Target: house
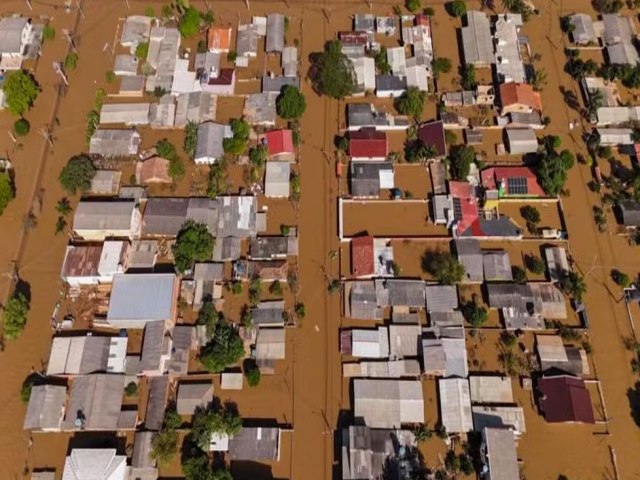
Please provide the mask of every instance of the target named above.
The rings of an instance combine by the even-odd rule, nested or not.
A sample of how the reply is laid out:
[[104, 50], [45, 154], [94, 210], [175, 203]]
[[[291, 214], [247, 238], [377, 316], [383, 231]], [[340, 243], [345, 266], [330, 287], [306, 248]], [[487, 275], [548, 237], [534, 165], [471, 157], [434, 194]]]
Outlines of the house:
[[149, 38], [149, 48], [146, 62], [155, 70], [155, 74], [147, 78], [146, 89], [147, 92], [154, 92], [155, 88], [160, 88], [166, 91], [171, 91], [173, 83], [173, 78], [178, 63], [181, 38], [179, 30], [174, 27], [168, 27], [152, 26]]
[[[125, 375], [94, 374], [85, 376], [78, 376], [71, 382], [65, 417], [62, 428], [66, 431], [73, 430], [92, 430], [113, 431], [121, 428], [121, 409], [123, 393], [125, 385]], [[127, 428], [135, 429], [135, 418], [133, 425], [126, 425]]]
[[458, 306], [458, 300], [457, 289], [455, 285], [427, 285], [425, 289], [426, 305], [427, 310], [429, 313], [434, 312], [446, 312], [455, 310]]
[[258, 303], [255, 307], [250, 309], [252, 324], [257, 327], [284, 327], [284, 318], [285, 314], [284, 301], [280, 300], [275, 301], [266, 301]]
[[511, 113], [531, 113], [535, 111], [542, 112], [542, 103], [540, 94], [534, 90], [530, 84], [512, 82], [500, 84], [499, 91], [501, 106], [501, 115], [505, 115]]
[[257, 197], [249, 195], [240, 195], [236, 196], [220, 196], [217, 198], [218, 204], [218, 223], [216, 237], [233, 237], [242, 238], [249, 237], [254, 238], [257, 234], [257, 223], [256, 214], [258, 206]]
[[367, 56], [361, 56], [351, 59], [356, 79], [356, 87], [354, 95], [363, 95], [369, 92], [373, 92], [376, 87], [376, 80], [375, 59]]
[[262, 236], [250, 239], [249, 258], [253, 260], [264, 260], [285, 259], [289, 255], [297, 255], [297, 237], [291, 237], [277, 236], [269, 237]]
[[388, 144], [386, 132], [378, 131], [374, 128], [367, 127], [349, 134], [349, 148], [348, 153], [353, 160], [386, 160], [388, 153]]
[[217, 110], [217, 96], [207, 92], [191, 92], [178, 95], [175, 112], [174, 127], [179, 128], [185, 127], [188, 122], [191, 121], [199, 124], [203, 122], [214, 121]]
[[507, 330], [524, 329], [544, 329], [544, 323], [543, 318], [552, 319], [565, 319], [567, 314], [564, 295], [552, 284], [540, 283], [520, 285], [511, 283], [503, 283], [499, 284], [489, 283], [487, 289], [490, 308], [500, 308]]
[[169, 375], [149, 376], [148, 383], [148, 397], [144, 425], [145, 429], [150, 430], [157, 431], [161, 430], [164, 423], [165, 412], [169, 393]]
[[[400, 472], [402, 464], [405, 469], [411, 462], [404, 462], [403, 453], [417, 448], [417, 442], [415, 436], [411, 430], [388, 429], [373, 429], [367, 426], [352, 426], [342, 429], [342, 480], [384, 479], [388, 468]], [[402, 476], [399, 478], [411, 478]]]
[[365, 55], [365, 51], [370, 42], [369, 41], [369, 33], [362, 31], [342, 31], [337, 33], [340, 41], [341, 49], [342, 54], [346, 56], [349, 61], [355, 60], [353, 59], [361, 58]]
[[447, 148], [445, 138], [444, 127], [443, 122], [440, 120], [421, 124], [418, 128], [418, 139], [427, 147], [433, 147], [436, 158], [441, 158], [447, 156]]
[[518, 438], [526, 432], [525, 414], [522, 407], [511, 404], [484, 404], [482, 405], [473, 405], [472, 408], [474, 428], [475, 432], [481, 432], [485, 428], [492, 428], [507, 429], [513, 433]]
[[65, 411], [66, 390], [66, 386], [48, 385], [34, 385], [31, 390], [23, 426], [24, 430], [51, 431], [60, 431]]
[[202, 91], [214, 95], [233, 95], [236, 81], [236, 74], [234, 68], [218, 68], [213, 67], [208, 71], [204, 71], [200, 77], [200, 87]]
[[124, 455], [117, 455], [116, 449], [80, 448], [73, 448], [69, 456], [66, 457], [62, 478], [64, 480], [83, 480], [93, 478], [98, 478], [102, 480], [124, 480], [128, 479], [129, 469], [127, 466], [127, 457]]
[[[493, 191], [497, 192], [498, 201], [503, 198], [540, 197], [545, 197], [546, 193], [539, 183], [536, 175], [532, 168], [524, 166], [508, 167], [491, 167], [486, 169], [481, 172], [481, 176], [482, 184], [486, 191]], [[487, 203], [491, 203], [487, 198]], [[493, 206], [488, 207], [493, 209]]]
[[600, 140], [600, 145], [605, 146], [613, 146], [632, 145], [634, 144], [633, 137], [633, 130], [629, 128], [598, 128], [597, 130]]
[[145, 160], [136, 163], [136, 168], [135, 175], [137, 184], [172, 184], [173, 180], [169, 173], [169, 169], [170, 161], [159, 156], [155, 155]]
[[435, 225], [445, 225], [448, 229], [452, 225], [454, 218], [453, 199], [450, 195], [436, 194], [431, 199], [433, 219]]
[[232, 28], [230, 27], [217, 26], [213, 27], [209, 27], [207, 31], [207, 47], [210, 52], [217, 53], [227, 53], [230, 51]]
[[369, 33], [375, 33], [375, 23], [376, 17], [372, 14], [355, 14], [354, 19], [354, 31], [363, 31]]
[[466, 25], [462, 27], [461, 32], [464, 60], [466, 64], [484, 67], [491, 65], [495, 62], [493, 54], [493, 43], [491, 35], [490, 22], [484, 12], [479, 11], [469, 10], [466, 14]]
[[[142, 235], [147, 236], [177, 236], [183, 225], [189, 219], [206, 224], [212, 234], [217, 235], [222, 196], [214, 200], [208, 198], [190, 197], [152, 197], [147, 200], [142, 223]], [[225, 222], [219, 222], [224, 226]]]
[[376, 76], [376, 96], [380, 98], [391, 97], [396, 98], [400, 96], [408, 89], [406, 76], [402, 76], [391, 74], [381, 74]]
[[172, 343], [169, 335], [165, 335], [165, 321], [160, 320], [156, 321], [147, 321], [144, 328], [139, 367], [139, 373], [146, 376], [162, 375], [168, 370], [167, 366], [170, 359], [172, 347]]
[[483, 272], [483, 258], [478, 240], [474, 239], [456, 239], [454, 242], [456, 254], [459, 262], [463, 265], [465, 273], [463, 278], [466, 282], [477, 283], [482, 283], [484, 277]]
[[255, 358], [262, 374], [274, 374], [274, 360], [285, 360], [286, 346], [286, 332], [284, 328], [259, 328], [257, 334], [257, 338], [255, 344]]
[[636, 106], [602, 106], [596, 109], [596, 125], [599, 126], [619, 125], [639, 121], [640, 119], [640, 107]]
[[275, 126], [277, 116], [276, 101], [279, 93], [271, 92], [262, 92], [264, 93], [249, 94], [246, 98], [243, 113], [244, 117], [250, 124], [271, 127]]
[[351, 272], [353, 276], [362, 277], [373, 276], [375, 272], [374, 269], [374, 238], [370, 236], [362, 236], [360, 237], [356, 237], [351, 240]]
[[376, 33], [385, 34], [391, 36], [395, 35], [397, 27], [397, 20], [395, 16], [376, 16]]
[[424, 424], [424, 402], [421, 382], [416, 380], [372, 379], [355, 379], [353, 383], [354, 407], [353, 405], [354, 418], [363, 421], [366, 426], [374, 428], [399, 428], [404, 424]]
[[127, 200], [116, 200], [103, 202], [87, 200], [81, 200], [78, 204], [74, 213], [73, 224], [74, 234], [86, 240], [102, 241], [107, 237], [131, 238], [139, 233], [140, 228], [141, 216], [135, 202]]
[[375, 285], [378, 306], [405, 307], [419, 309], [425, 309], [425, 283], [421, 280], [391, 279], [376, 279]]
[[97, 129], [90, 139], [89, 152], [91, 154], [101, 155], [106, 158], [119, 157], [124, 157], [137, 155], [141, 142], [141, 136], [136, 130], [130, 129], [125, 130], [117, 129]]
[[608, 45], [606, 49], [608, 61], [611, 65], [628, 65], [635, 66], [640, 61], [640, 57], [636, 48], [631, 42], [622, 42], [612, 45]]
[[291, 165], [289, 161], [269, 161], [266, 165], [265, 174], [264, 195], [269, 198], [288, 198], [290, 194], [290, 187]]
[[603, 42], [606, 47], [609, 63], [613, 65], [619, 64], [620, 65], [628, 64], [634, 66], [640, 61], [640, 57], [634, 45], [634, 40], [636, 33], [634, 23], [632, 18], [627, 16], [622, 16], [614, 13], [602, 14], [603, 36]]
[[421, 351], [423, 363], [423, 372], [427, 375], [431, 376], [454, 377], [466, 377], [468, 374], [468, 364], [464, 332], [462, 324], [453, 326], [453, 323], [458, 321], [457, 319], [453, 321], [451, 326], [440, 327], [434, 322], [432, 317], [432, 327], [424, 329], [420, 338]]
[[429, 90], [428, 85], [428, 71], [421, 65], [412, 65], [409, 58], [405, 71], [407, 82], [407, 88], [415, 87], [424, 92], [426, 92]]
[[212, 164], [218, 161], [224, 154], [223, 142], [225, 138], [232, 138], [232, 134], [230, 126], [211, 122], [203, 122], [198, 127], [196, 148], [194, 158], [195, 163], [200, 165], [207, 164]]
[[265, 133], [261, 140], [261, 142], [267, 146], [268, 155], [270, 160], [287, 161], [295, 162], [295, 150], [293, 140], [293, 134], [291, 130], [287, 129], [281, 129], [279, 130], [272, 130]]
[[587, 355], [584, 349], [571, 346], [564, 345], [562, 338], [558, 335], [536, 335], [536, 348], [540, 362], [540, 368], [542, 372], [555, 371], [561, 371], [579, 377], [588, 376], [590, 370]]
[[382, 319], [382, 310], [378, 305], [375, 284], [373, 281], [355, 281], [345, 284], [344, 307], [344, 317], [363, 320], [371, 320]]
[[121, 241], [107, 241], [100, 245], [87, 244], [77, 245], [68, 245], [60, 277], [71, 286], [76, 287], [83, 285], [96, 285], [100, 283], [110, 283], [116, 273], [121, 273], [126, 262], [128, 250], [128, 243]]
[[152, 273], [150, 274], [119, 274], [114, 276], [113, 285], [109, 302], [109, 307], [106, 320], [109, 325], [114, 328], [144, 328], [147, 322], [158, 321], [174, 321], [176, 313], [179, 283], [176, 275], [171, 273]]
[[155, 433], [150, 431], [137, 431], [134, 436], [133, 452], [131, 458], [131, 478], [137, 478], [147, 480], [156, 480], [158, 476], [157, 461], [152, 458], [152, 443]]
[[532, 129], [525, 129], [507, 128], [505, 130], [507, 141], [507, 146], [509, 154], [513, 155], [534, 153], [537, 151], [538, 147], [537, 137]]
[[222, 282], [224, 278], [224, 263], [210, 263], [198, 262], [194, 264], [193, 275], [194, 287], [193, 304], [194, 308], [198, 308], [208, 299], [217, 299], [222, 297]]
[[244, 375], [241, 373], [224, 372], [221, 373], [220, 388], [223, 390], [242, 390], [243, 386], [243, 381]]
[[[149, 124], [151, 128], [173, 128], [174, 126], [176, 106], [175, 103], [174, 96], [170, 94], [167, 94], [160, 98], [159, 102], [151, 104], [149, 112]], [[180, 91], [172, 88], [173, 92]], [[178, 79], [177, 75], [174, 79]]]
[[144, 93], [146, 77], [142, 75], [131, 75], [127, 76], [121, 77], [119, 91], [117, 96], [122, 97], [142, 97]]
[[370, 361], [362, 361], [355, 363], [343, 363], [342, 375], [346, 378], [352, 378], [356, 377], [365, 378], [418, 378], [421, 373], [420, 365], [417, 359], [405, 359], [401, 360], [380, 361], [378, 360]]
[[198, 408], [207, 408], [209, 404], [213, 401], [213, 385], [210, 380], [206, 382], [193, 382], [187, 383], [181, 382], [178, 387], [176, 406], [177, 412], [181, 415], [193, 415]]
[[128, 267], [127, 271], [142, 270], [151, 270], [155, 266], [158, 252], [158, 242], [155, 240], [136, 240], [132, 242], [128, 255], [127, 260]]
[[406, 130], [410, 124], [407, 116], [394, 116], [389, 114], [383, 110], [377, 110], [372, 104], [362, 103], [351, 103], [347, 105], [347, 130], [351, 132], [362, 128], [371, 127], [384, 131], [391, 130]]
[[590, 15], [583, 13], [577, 13], [569, 16], [569, 20], [574, 30], [570, 34], [573, 43], [580, 45], [596, 44], [597, 39], [592, 19]]
[[113, 196], [118, 194], [120, 183], [120, 179], [122, 174], [120, 171], [106, 170], [97, 170], [91, 181], [89, 192], [95, 195], [102, 195]]
[[438, 380], [438, 397], [440, 412], [441, 423], [448, 433], [466, 433], [473, 430], [473, 420], [471, 406], [469, 383], [466, 378], [447, 378]]
[[138, 64], [138, 60], [135, 56], [127, 54], [119, 54], [115, 56], [113, 70], [114, 74], [118, 76], [135, 76], [137, 73]]
[[497, 20], [494, 25], [494, 38], [496, 71], [501, 82], [506, 83], [516, 82], [517, 83], [524, 83], [526, 79], [525, 71], [523, 62], [520, 52], [519, 31], [523, 24], [522, 18], [520, 14], [507, 13], [499, 15]]
[[255, 25], [249, 24], [238, 25], [236, 43], [236, 50], [237, 56], [235, 65], [244, 67], [248, 66], [249, 58], [254, 58], [257, 56], [258, 40], [258, 34]]
[[128, 341], [127, 337], [97, 336], [80, 335], [67, 337], [53, 337], [51, 349], [46, 371], [48, 376], [63, 376], [84, 375], [96, 373], [125, 373], [125, 360]]
[[556, 376], [546, 376], [539, 379], [537, 385], [539, 407], [548, 423], [582, 423], [591, 424], [595, 423], [592, 404], [590, 394], [583, 380], [569, 375], [558, 375]]
[[17, 70], [21, 68], [23, 59], [38, 56], [39, 51], [42, 40], [42, 27], [35, 27], [29, 18], [18, 16], [10, 16], [0, 19], [0, 69], [5, 70]]
[[401, 46], [397, 47], [392, 47], [387, 49], [387, 61], [391, 68], [392, 73], [395, 75], [401, 76], [406, 74], [406, 65], [405, 48]]
[[280, 457], [280, 449], [282, 430], [278, 427], [243, 427], [239, 433], [234, 435], [229, 438], [229, 445], [228, 452], [231, 461], [247, 461], [251, 462], [270, 461], [279, 461]]
[[128, 126], [143, 125], [148, 125], [149, 121], [150, 103], [113, 103], [111, 104], [105, 104], [101, 107], [100, 114], [100, 124], [123, 124]]
[[267, 14], [266, 37], [265, 49], [267, 53], [271, 53], [275, 52], [282, 53], [285, 46], [285, 17], [281, 14], [273, 13], [268, 15]]
[[145, 15], [133, 15], [127, 17], [124, 23], [120, 40], [120, 44], [124, 47], [134, 50], [137, 45], [144, 42], [148, 42], [151, 28], [152, 18]]
[[547, 264], [547, 269], [551, 282], [560, 281], [570, 273], [570, 267], [565, 248], [556, 246], [551, 247], [547, 247], [544, 249], [545, 257]]
[[625, 227], [630, 228], [635, 228], [640, 226], [640, 203], [633, 200], [622, 200], [619, 204], [619, 208], [621, 215], [622, 223]]
[[350, 331], [351, 337], [351, 348], [350, 355], [357, 358], [376, 358], [380, 359], [389, 357], [389, 333], [387, 327], [379, 327], [376, 329], [354, 329]]
[[262, 92], [273, 93], [280, 94], [286, 86], [291, 86], [296, 88], [300, 88], [300, 79], [296, 76], [289, 76], [277, 75], [270, 74], [262, 77]]
[[389, 325], [389, 357], [393, 360], [411, 358], [417, 358], [420, 351], [421, 326], [418, 324], [394, 324]]
[[293, 46], [286, 46], [283, 51], [281, 60], [281, 64], [283, 71], [285, 77], [293, 78], [298, 76], [298, 51], [297, 47]]
[[188, 373], [189, 360], [191, 351], [197, 349], [196, 338], [196, 327], [189, 325], [178, 325], [173, 328], [171, 335], [171, 352], [167, 370], [171, 373], [185, 375]]
[[508, 252], [497, 250], [491, 250], [483, 252], [483, 263], [484, 277], [486, 282], [497, 281], [513, 281], [512, 271]]
[[619, 105], [618, 97], [618, 93], [615, 81], [608, 81], [599, 77], [585, 77], [580, 82], [581, 89], [585, 102], [590, 102], [593, 95], [596, 94], [600, 100], [601, 107], [615, 107]]
[[370, 161], [350, 161], [350, 173], [349, 180], [351, 193], [353, 197], [357, 197], [378, 198], [382, 189], [391, 189], [395, 188], [393, 163], [389, 161]]
[[485, 428], [482, 431], [481, 460], [487, 472], [482, 477], [488, 480], [511, 480], [520, 478], [520, 471], [518, 463], [514, 433], [509, 429], [491, 428]]
[[514, 402], [511, 379], [510, 377], [506, 377], [491, 375], [469, 375], [470, 393], [471, 403], [488, 404], [509, 404]]

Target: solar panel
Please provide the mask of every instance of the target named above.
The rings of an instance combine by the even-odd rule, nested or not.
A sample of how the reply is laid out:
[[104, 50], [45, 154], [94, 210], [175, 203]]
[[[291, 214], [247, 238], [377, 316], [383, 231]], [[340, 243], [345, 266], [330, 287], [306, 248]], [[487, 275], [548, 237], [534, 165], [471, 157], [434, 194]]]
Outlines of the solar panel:
[[507, 186], [508, 194], [513, 195], [522, 195], [528, 193], [527, 179], [523, 177], [515, 177], [507, 179]]
[[458, 197], [453, 199], [453, 205], [454, 217], [457, 221], [458, 220], [462, 219], [462, 210], [461, 201]]

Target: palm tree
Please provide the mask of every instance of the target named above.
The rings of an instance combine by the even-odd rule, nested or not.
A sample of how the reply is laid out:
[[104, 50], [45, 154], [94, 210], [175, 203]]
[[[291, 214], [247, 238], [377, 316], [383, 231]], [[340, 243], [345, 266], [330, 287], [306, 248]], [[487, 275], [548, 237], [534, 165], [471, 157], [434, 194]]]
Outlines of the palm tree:
[[547, 75], [544, 69], [540, 68], [535, 70], [533, 75], [532, 82], [533, 89], [537, 92], [541, 91], [543, 87], [547, 82]]
[[67, 223], [64, 217], [60, 216], [57, 220], [55, 230], [55, 234], [57, 235], [63, 232], [67, 225]]
[[65, 197], [64, 197], [58, 201], [56, 205], [56, 211], [62, 215], [65, 216], [72, 211], [70, 201]]
[[601, 90], [597, 89], [589, 90], [589, 97], [587, 107], [587, 112], [589, 119], [595, 119], [597, 114], [597, 110], [603, 105], [604, 98]]

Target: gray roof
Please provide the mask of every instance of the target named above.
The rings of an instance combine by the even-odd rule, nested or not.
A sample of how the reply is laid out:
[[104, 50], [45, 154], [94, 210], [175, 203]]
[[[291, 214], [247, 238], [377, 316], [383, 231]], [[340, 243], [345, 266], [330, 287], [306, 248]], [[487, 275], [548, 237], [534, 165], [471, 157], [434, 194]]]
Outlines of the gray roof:
[[148, 392], [148, 398], [144, 424], [146, 429], [151, 430], [160, 430], [163, 424], [169, 388], [169, 375], [162, 375], [160, 376], [153, 376], [149, 377]]
[[281, 14], [274, 13], [267, 15], [266, 53], [275, 52], [281, 52], [284, 50], [285, 42], [285, 17]]
[[375, 16], [372, 14], [355, 14], [354, 19], [354, 31], [360, 31], [375, 32]]
[[378, 305], [383, 306], [402, 306], [418, 308], [425, 308], [425, 283], [420, 280], [388, 279], [375, 281], [376, 292]]
[[[111, 344], [119, 342], [117, 337], [102, 336], [93, 336], [53, 337], [51, 351], [47, 367], [47, 375], [81, 375], [108, 371]], [[126, 351], [126, 342], [123, 347]]]
[[349, 283], [350, 289], [349, 302], [350, 314], [350, 318], [359, 319], [382, 319], [382, 312], [378, 305], [375, 285], [373, 281], [354, 281]]
[[407, 89], [407, 80], [405, 76], [400, 76], [388, 74], [384, 75], [376, 75], [376, 89], [378, 92], [405, 90]]
[[91, 182], [90, 192], [100, 195], [116, 195], [118, 192], [122, 173], [120, 171], [106, 170], [97, 170]]
[[445, 312], [455, 310], [458, 306], [458, 300], [457, 289], [455, 285], [427, 285], [425, 289], [427, 310], [430, 312]]
[[620, 43], [631, 43], [635, 34], [635, 28], [631, 17], [623, 16], [616, 14], [602, 14], [602, 21], [604, 29], [604, 39], [605, 45], [612, 45]]
[[440, 416], [442, 424], [446, 429], [448, 433], [466, 433], [473, 429], [473, 422], [470, 398], [469, 384], [467, 378], [449, 378], [438, 380], [438, 400], [441, 416]]
[[161, 320], [159, 321], [155, 321], [147, 322], [144, 327], [144, 332], [141, 355], [140, 370], [141, 372], [152, 371], [158, 371], [161, 366], [161, 360], [163, 352], [163, 346], [165, 322]]
[[484, 276], [486, 281], [512, 281], [513, 279], [509, 255], [506, 251], [485, 251], [483, 254]]
[[592, 42], [596, 42], [596, 36], [592, 20], [590, 15], [583, 13], [577, 13], [570, 16], [570, 21], [574, 28], [574, 30], [570, 35], [575, 43], [583, 44]]
[[155, 240], [136, 240], [133, 241], [128, 255], [127, 262], [129, 269], [145, 269], [153, 268], [158, 251], [158, 242]]
[[489, 283], [487, 287], [490, 308], [502, 309], [507, 329], [539, 329], [544, 328], [543, 318], [566, 318], [566, 307], [563, 294], [551, 284], [541, 283], [519, 285], [511, 283], [493, 284]]
[[534, 131], [529, 128], [510, 128], [505, 129], [507, 137], [509, 153], [514, 154], [535, 153], [538, 147], [537, 138]]
[[275, 125], [277, 115], [276, 104], [276, 100], [279, 94], [274, 92], [265, 92], [261, 93], [249, 94], [246, 98], [243, 114], [248, 122], [254, 125]]
[[236, 52], [239, 57], [248, 56], [257, 56], [258, 36], [256, 28], [252, 25], [248, 25], [239, 25], [237, 33]]
[[255, 347], [255, 357], [259, 364], [263, 361], [284, 359], [286, 350], [286, 332], [285, 328], [260, 328], [258, 331]]
[[280, 428], [276, 427], [272, 428], [254, 427], [243, 427], [241, 431], [229, 439], [229, 454], [231, 461], [260, 461], [279, 460], [280, 435]]
[[131, 460], [131, 466], [134, 468], [139, 468], [156, 467], [156, 461], [151, 458], [151, 444], [155, 433], [151, 431], [136, 431], [134, 438], [133, 452]]
[[494, 63], [493, 49], [493, 45], [490, 28], [490, 23], [487, 17], [483, 12], [477, 11], [467, 11], [466, 17], [467, 25], [462, 28], [462, 40], [465, 62], [468, 64], [484, 64], [486, 65]]
[[135, 56], [127, 54], [117, 54], [115, 57], [113, 71], [120, 75], [135, 75], [137, 71], [138, 64], [138, 60]]
[[380, 175], [381, 171], [388, 171], [393, 172], [393, 166], [392, 162], [361, 161], [350, 161], [350, 186], [352, 195], [358, 197], [378, 197], [380, 192]]
[[513, 405], [500, 405], [492, 404], [490, 405], [476, 405], [472, 406], [473, 419], [474, 425], [474, 430], [480, 432], [485, 428], [495, 428], [512, 430], [517, 434], [526, 433], [526, 428], [525, 415], [522, 407]]
[[618, 204], [621, 212], [622, 220], [623, 225], [627, 226], [631, 226], [635, 227], [640, 226], [640, 203], [632, 200], [623, 200]]
[[237, 237], [224, 237], [222, 238], [217, 238], [214, 248], [213, 255], [213, 260], [217, 262], [222, 262], [236, 260], [241, 257], [241, 239]]
[[282, 66], [285, 77], [297, 77], [298, 65], [298, 51], [297, 47], [293, 46], [286, 46], [283, 51], [281, 61]]
[[255, 237], [250, 240], [249, 257], [250, 259], [259, 260], [268, 260], [286, 257], [289, 253], [291, 240], [289, 237], [277, 236], [268, 237], [264, 236]]
[[121, 44], [124, 46], [135, 44], [148, 40], [151, 27], [152, 18], [148, 17], [145, 15], [134, 15], [126, 18], [123, 28], [121, 38]]
[[178, 95], [175, 114], [174, 127], [181, 127], [186, 125], [188, 121], [193, 121], [197, 123], [211, 121], [215, 120], [217, 108], [217, 96], [209, 92], [191, 92]]
[[193, 277], [195, 281], [218, 281], [224, 278], [224, 263], [210, 263], [198, 262], [194, 264]]
[[224, 155], [223, 140], [232, 136], [231, 130], [229, 126], [212, 122], [205, 122], [198, 125], [197, 141], [194, 159], [197, 163], [200, 158], [204, 161], [216, 160], [220, 158]]
[[55, 471], [51, 471], [43, 470], [41, 471], [32, 471], [30, 478], [30, 480], [55, 480]]
[[91, 138], [90, 142], [89, 153], [94, 154], [98, 154], [108, 158], [112, 157], [137, 155], [141, 141], [141, 136], [136, 130], [130, 129], [98, 129]]
[[174, 327], [172, 334], [172, 348], [170, 361], [168, 370], [172, 373], [184, 374], [188, 373], [189, 358], [191, 349], [195, 347], [196, 337], [196, 330], [194, 326], [188, 325], [178, 325]]
[[424, 372], [429, 375], [441, 375], [445, 377], [466, 377], [468, 374], [468, 365], [465, 338], [457, 338], [435, 337], [428, 332], [432, 329], [425, 329], [426, 333], [422, 340], [422, 351]]
[[112, 231], [117, 231], [130, 230], [132, 226], [132, 219], [136, 205], [134, 201], [126, 200], [117, 200], [105, 202], [82, 200], [78, 203], [74, 214], [73, 227], [76, 232], [80, 232], [89, 230]]
[[142, 223], [142, 235], [177, 236], [185, 222], [190, 219], [207, 225], [211, 233], [215, 235], [218, 221], [218, 207], [219, 201], [207, 198], [191, 197], [152, 197], [147, 200]]
[[60, 429], [65, 410], [66, 386], [46, 385], [39, 385], [32, 387], [24, 423], [24, 429], [45, 430], [56, 430]]
[[486, 446], [485, 456], [490, 475], [491, 480], [512, 480], [520, 477], [514, 434], [511, 430], [503, 429], [485, 428], [483, 431], [483, 442]]
[[213, 385], [210, 380], [209, 382], [185, 383], [180, 383], [177, 395], [177, 412], [182, 415], [192, 415], [198, 407], [206, 408], [209, 403], [213, 401]]
[[300, 81], [299, 77], [295, 76], [262, 76], [262, 92], [274, 92], [279, 94], [285, 86], [293, 86], [299, 89], [300, 85]]
[[257, 234], [256, 213], [257, 215], [257, 198], [254, 196], [240, 195], [242, 196], [220, 196], [217, 198], [219, 206], [218, 223], [216, 237], [255, 237]]
[[24, 17], [4, 17], [0, 22], [0, 54], [21, 54], [22, 38], [22, 31], [29, 21], [29, 19]]
[[113, 326], [117, 327], [142, 328], [149, 321], [173, 319], [174, 313], [174, 306], [176, 294], [175, 287], [177, 282], [175, 274], [116, 274], [113, 279], [113, 283], [107, 316], [107, 321]]
[[374, 110], [375, 108], [372, 104], [364, 103], [349, 103], [347, 106], [347, 111], [348, 125], [351, 127], [383, 127], [389, 125], [389, 116], [383, 111]]
[[514, 402], [511, 380], [511, 377], [491, 375], [469, 375], [471, 401], [474, 403], [496, 403], [505, 404]]
[[127, 125], [149, 125], [149, 111], [151, 106], [150, 103], [143, 103], [119, 103], [105, 104], [101, 107], [100, 114], [100, 123], [104, 124], [121, 123]]
[[[116, 430], [121, 408], [125, 379], [124, 375], [94, 374], [87, 376], [76, 377], [71, 384], [63, 428], [67, 430]], [[76, 420], [83, 420], [83, 427], [76, 424]]]
[[354, 401], [354, 418], [362, 419], [367, 426], [378, 428], [397, 428], [404, 424], [424, 423], [424, 404], [422, 386], [420, 381], [411, 380], [379, 379], [357, 379], [353, 381]]
[[403, 324], [393, 324], [388, 327], [389, 335], [389, 350], [390, 358], [400, 359], [401, 358], [417, 358], [419, 351], [419, 346], [421, 334], [421, 326], [417, 324], [413, 325]]
[[623, 42], [612, 45], [606, 46], [609, 63], [615, 65], [621, 65], [628, 64], [632, 66], [640, 62], [640, 57], [636, 48], [632, 43]]
[[259, 327], [262, 326], [284, 326], [284, 301], [280, 300], [278, 301], [271, 301], [261, 302], [255, 307], [251, 309], [251, 318], [254, 325]]
[[[461, 330], [464, 324], [464, 317], [460, 311], [447, 311], [445, 312], [430, 312], [429, 314], [430, 326], [437, 328], [441, 336], [455, 337], [460, 335], [452, 332]], [[462, 331], [462, 336], [464, 336], [464, 332]]]
[[264, 185], [264, 194], [266, 197], [279, 198], [288, 198], [290, 191], [290, 180], [291, 164], [287, 161], [268, 161], [266, 167]]
[[455, 249], [459, 260], [462, 264], [465, 271], [464, 278], [468, 281], [475, 282], [477, 281], [482, 282], [483, 278], [483, 259], [480, 247], [479, 241], [475, 239], [455, 239]]

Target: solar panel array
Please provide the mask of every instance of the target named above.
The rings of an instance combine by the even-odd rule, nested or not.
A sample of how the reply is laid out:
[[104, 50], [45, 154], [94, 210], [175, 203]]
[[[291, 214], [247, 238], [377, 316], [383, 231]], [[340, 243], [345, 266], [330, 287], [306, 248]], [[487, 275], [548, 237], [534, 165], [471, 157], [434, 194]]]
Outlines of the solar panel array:
[[528, 193], [527, 179], [523, 177], [515, 177], [507, 179], [507, 186], [508, 194], [513, 195], [523, 195]]
[[462, 209], [461, 200], [458, 198], [454, 198], [453, 201], [454, 219], [458, 220], [462, 219]]

